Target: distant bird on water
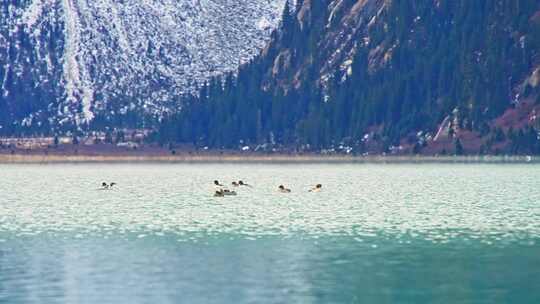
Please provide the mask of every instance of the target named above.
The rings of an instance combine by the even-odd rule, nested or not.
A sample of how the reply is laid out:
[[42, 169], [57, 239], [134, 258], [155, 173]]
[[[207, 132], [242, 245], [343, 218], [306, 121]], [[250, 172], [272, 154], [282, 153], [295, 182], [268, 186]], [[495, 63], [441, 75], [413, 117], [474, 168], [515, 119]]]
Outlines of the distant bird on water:
[[241, 179], [239, 182], [238, 180], [238, 185], [241, 186], [243, 186], [252, 187], [252, 186], [246, 183], [244, 183]]
[[291, 189], [285, 188], [285, 186], [284, 185], [281, 185], [278, 187], [278, 191], [282, 193], [291, 193]]
[[107, 182], [102, 182], [101, 187], [102, 190], [112, 190], [113, 188], [116, 184], [115, 182], [111, 182], [110, 184], [105, 183]]
[[236, 196], [238, 194], [234, 191], [232, 191], [225, 189], [221, 189], [216, 191], [215, 190], [214, 197]]
[[320, 192], [322, 189], [322, 184], [318, 184], [313, 188], [308, 191], [310, 192]]

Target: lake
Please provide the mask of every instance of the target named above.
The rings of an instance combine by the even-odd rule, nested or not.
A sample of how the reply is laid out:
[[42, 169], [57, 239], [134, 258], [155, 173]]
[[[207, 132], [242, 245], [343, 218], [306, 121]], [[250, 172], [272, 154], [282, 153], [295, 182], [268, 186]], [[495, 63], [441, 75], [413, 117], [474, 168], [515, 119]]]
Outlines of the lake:
[[[540, 303], [540, 164], [173, 164], [166, 164], [102, 164], [0, 165], [0, 303], [360, 303]], [[240, 179], [253, 186], [237, 188], [238, 196], [213, 197], [215, 179], [227, 184]], [[103, 181], [118, 183], [113, 191], [98, 190]], [[322, 192], [307, 192], [316, 183], [324, 184]], [[281, 183], [293, 190], [287, 194], [276, 191]]]

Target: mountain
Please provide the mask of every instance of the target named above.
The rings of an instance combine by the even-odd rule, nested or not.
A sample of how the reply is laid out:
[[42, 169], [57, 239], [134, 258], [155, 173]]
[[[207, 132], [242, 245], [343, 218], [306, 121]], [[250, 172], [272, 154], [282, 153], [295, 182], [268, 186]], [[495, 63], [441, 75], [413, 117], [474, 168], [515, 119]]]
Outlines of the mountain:
[[284, 10], [280, 26], [260, 55], [240, 68], [238, 73], [214, 78], [203, 87], [198, 96], [185, 101], [186, 107], [163, 121], [159, 134], [160, 141], [177, 141], [222, 148], [233, 148], [244, 145], [282, 147], [305, 150], [345, 150], [357, 153], [385, 152], [404, 153], [540, 153], [540, 59], [540, 3], [536, 0], [421, 0], [417, 1], [393, 0], [303, 0]]
[[210, 77], [237, 69], [240, 64], [247, 62], [268, 42], [269, 36], [278, 23], [284, 0], [146, 0], [7, 0], [0, 3], [0, 134], [8, 135], [22, 133], [29, 134], [59, 132], [76, 128], [101, 128], [107, 126], [130, 126], [139, 127], [168, 111], [174, 111], [178, 106], [179, 96], [193, 91]]

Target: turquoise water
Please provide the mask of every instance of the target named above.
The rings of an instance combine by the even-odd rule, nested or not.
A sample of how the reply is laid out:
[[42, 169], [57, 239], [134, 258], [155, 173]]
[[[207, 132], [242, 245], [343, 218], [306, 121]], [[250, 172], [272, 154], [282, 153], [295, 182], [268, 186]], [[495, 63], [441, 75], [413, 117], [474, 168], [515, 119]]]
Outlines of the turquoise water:
[[[123, 165], [102, 164], [92, 165], [0, 165], [0, 303], [318, 303], [540, 303], [540, 165], [380, 164], [301, 165], [207, 164], [151, 164]], [[238, 197], [212, 198], [214, 178], [226, 183], [240, 179], [249, 182], [254, 187], [237, 189]], [[113, 191], [97, 191], [102, 181], [119, 183]], [[294, 190], [289, 194], [281, 194], [275, 190], [280, 183]], [[306, 192], [316, 183], [323, 183], [323, 192]]]

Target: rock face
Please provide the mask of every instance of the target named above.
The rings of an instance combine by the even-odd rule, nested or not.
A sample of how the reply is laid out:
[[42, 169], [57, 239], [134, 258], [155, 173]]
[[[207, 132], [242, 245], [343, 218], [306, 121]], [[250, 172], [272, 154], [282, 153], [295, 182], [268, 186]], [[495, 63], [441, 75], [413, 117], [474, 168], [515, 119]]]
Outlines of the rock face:
[[313, 80], [313, 75], [307, 74], [316, 74], [318, 83], [322, 85], [335, 75], [349, 73], [355, 57], [360, 49], [370, 49], [370, 69], [374, 71], [383, 66], [384, 56], [388, 50], [382, 46], [374, 47], [370, 44], [369, 30], [386, 11], [391, 2], [387, 0], [364, 0], [354, 1], [338, 0], [314, 2], [310, 0], [299, 1], [295, 16], [299, 25], [299, 29], [305, 37], [305, 43], [301, 45], [284, 41], [283, 37], [277, 35], [266, 48], [263, 53], [263, 57], [271, 57], [276, 53], [273, 65], [272, 80], [287, 90], [299, 87], [303, 80]]
[[115, 119], [127, 119], [132, 112], [138, 115], [158, 115], [175, 107], [179, 95], [192, 91], [195, 86], [212, 76], [233, 70], [256, 55], [265, 44], [278, 21], [285, 0], [149, 0], [145, 1], [133, 0], [8, 0], [0, 3], [0, 133], [19, 131], [29, 127], [46, 130], [55, 127], [103, 123]]

